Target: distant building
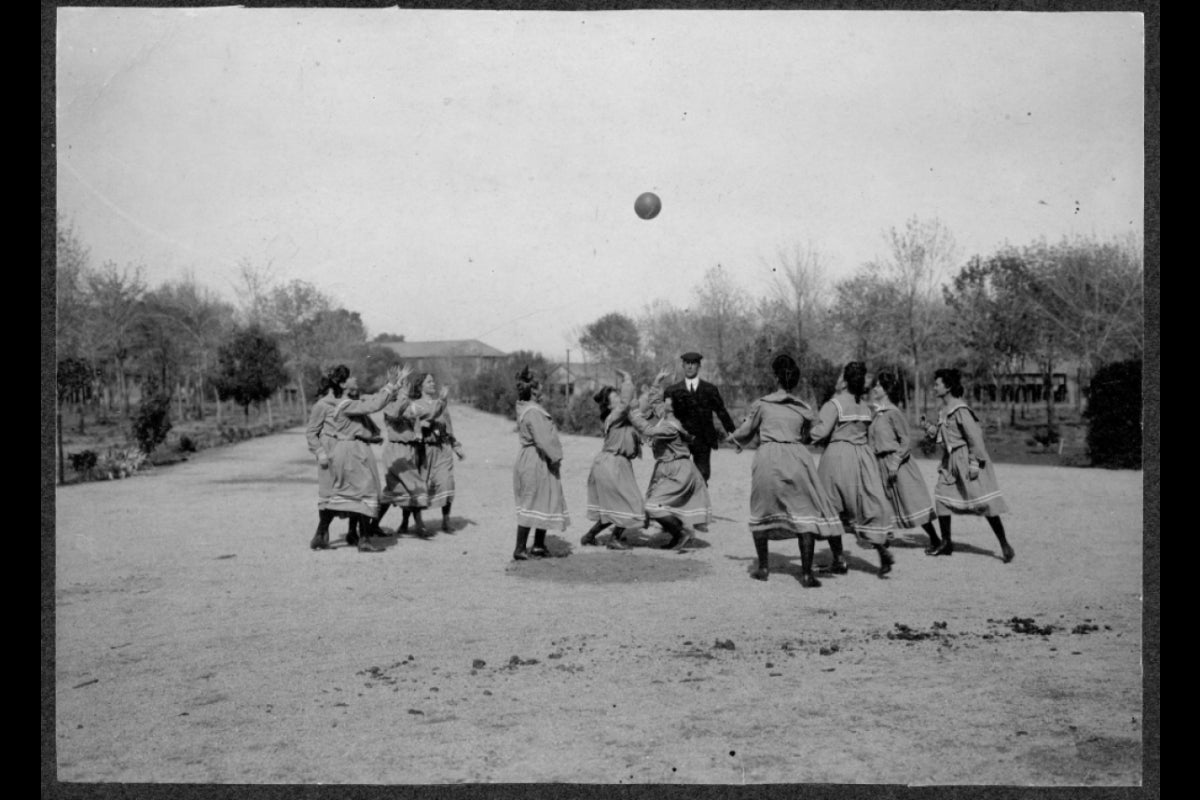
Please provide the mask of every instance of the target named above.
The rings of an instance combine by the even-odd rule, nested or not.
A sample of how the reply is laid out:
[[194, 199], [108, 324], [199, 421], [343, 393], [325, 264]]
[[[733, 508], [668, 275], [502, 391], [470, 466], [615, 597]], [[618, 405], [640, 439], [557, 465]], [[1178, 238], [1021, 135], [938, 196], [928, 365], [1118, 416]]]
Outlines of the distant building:
[[477, 340], [412, 341], [386, 341], [377, 343], [396, 352], [404, 362], [416, 371], [433, 372], [440, 380], [457, 379], [476, 375], [498, 364], [508, 354]]
[[546, 391], [558, 394], [576, 395], [591, 394], [604, 385], [619, 386], [622, 378], [611, 365], [596, 363], [558, 363], [553, 366], [546, 379]]
[[[994, 382], [988, 383], [977, 381], [969, 388], [975, 402], [1041, 404], [1045, 402], [1045, 374], [1037, 370], [996, 375]], [[1079, 405], [1082, 399], [1079, 394], [1078, 367], [1068, 362], [1061, 371], [1054, 371], [1051, 376], [1050, 387], [1054, 403]]]

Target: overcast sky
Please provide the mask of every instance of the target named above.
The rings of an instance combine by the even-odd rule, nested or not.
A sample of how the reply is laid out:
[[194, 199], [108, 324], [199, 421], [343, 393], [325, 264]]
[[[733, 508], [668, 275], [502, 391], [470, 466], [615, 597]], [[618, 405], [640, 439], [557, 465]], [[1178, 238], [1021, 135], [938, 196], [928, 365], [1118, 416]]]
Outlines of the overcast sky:
[[[190, 276], [235, 302], [240, 261], [269, 268], [278, 280], [309, 280], [362, 316], [370, 335], [395, 331], [412, 340], [476, 338], [506, 351], [524, 347], [562, 360], [577, 327], [613, 310], [635, 315], [657, 297], [685, 306], [706, 269], [720, 263], [754, 296], [766, 293], [778, 250], [810, 245], [825, 253], [835, 280], [885, 253], [882, 232], [914, 216], [941, 219], [966, 257], [1047, 236], [1143, 234], [1143, 17], [1132, 13], [708, 11], [580, 12], [62, 8], [57, 25], [57, 205], [99, 263], [141, 264], [151, 285]], [[659, 193], [664, 209], [652, 222], [636, 217], [632, 202], [643, 190]]]

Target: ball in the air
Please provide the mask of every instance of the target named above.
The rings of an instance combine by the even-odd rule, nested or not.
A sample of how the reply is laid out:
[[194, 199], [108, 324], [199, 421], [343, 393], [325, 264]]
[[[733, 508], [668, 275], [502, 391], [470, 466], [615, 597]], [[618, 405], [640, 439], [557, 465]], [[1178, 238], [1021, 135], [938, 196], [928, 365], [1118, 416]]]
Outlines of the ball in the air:
[[635, 202], [635, 211], [639, 217], [645, 220], [652, 219], [658, 215], [662, 207], [661, 199], [655, 194], [651, 192], [645, 192], [638, 197]]

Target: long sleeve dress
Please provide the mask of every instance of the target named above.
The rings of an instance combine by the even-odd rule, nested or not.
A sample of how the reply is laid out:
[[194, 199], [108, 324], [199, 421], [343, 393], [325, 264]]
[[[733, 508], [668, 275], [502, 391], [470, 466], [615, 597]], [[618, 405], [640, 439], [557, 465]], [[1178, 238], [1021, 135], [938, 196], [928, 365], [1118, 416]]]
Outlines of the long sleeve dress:
[[893, 523], [891, 506], [885, 494], [877, 460], [868, 443], [868, 430], [871, 420], [870, 408], [847, 392], [840, 392], [822, 406], [811, 435], [815, 442], [829, 442], [819, 462], [818, 474], [847, 531], [872, 544], [884, 544], [892, 538]]
[[640, 527], [644, 521], [645, 509], [641, 492], [637, 485], [631, 460], [640, 457], [640, 442], [629, 418], [629, 404], [632, 400], [632, 385], [622, 386], [620, 399], [603, 422], [603, 443], [601, 451], [595, 458], [588, 476], [587, 489], [588, 496], [587, 519], [606, 522], [621, 528]]
[[413, 509], [423, 509], [429, 505], [429, 494], [424, 476], [425, 448], [415, 428], [415, 419], [406, 413], [413, 402], [408, 396], [401, 396], [389, 403], [383, 410], [387, 439], [383, 448], [383, 460], [385, 468], [384, 484], [381, 503]]
[[924, 479], [911, 454], [911, 441], [907, 421], [899, 409], [891, 405], [881, 405], [875, 410], [868, 432], [869, 442], [878, 462], [886, 496], [891, 504], [897, 526], [903, 528], [916, 528], [933, 521], [935, 514], [932, 500]]
[[823, 538], [842, 534], [842, 522], [820, 480], [812, 458], [803, 442], [808, 428], [816, 417], [809, 406], [789, 393], [779, 390], [752, 403], [744, 422], [732, 432], [733, 439], [743, 446], [756, 446], [752, 468], [749, 529], [756, 539], [787, 539], [807, 533]]
[[[315, 457], [322, 453], [330, 457], [333, 444], [332, 429], [328, 422], [336, 407], [338, 401], [327, 394], [318, 398], [312, 406], [306, 428], [306, 441], [309, 450]], [[332, 494], [332, 473], [328, 463], [323, 466], [319, 462], [317, 468], [318, 490], [318, 510], [325, 510]]]
[[390, 386], [375, 394], [356, 400], [345, 398], [339, 399], [333, 412], [327, 419], [334, 445], [330, 453], [331, 495], [327, 504], [328, 509], [339, 512], [363, 514], [374, 518], [378, 513], [381, 489], [376, 459], [369, 443], [379, 438], [379, 431], [368, 415], [381, 411], [395, 395], [395, 389]]
[[[938, 516], [946, 516], [952, 513], [997, 516], [1008, 511], [1008, 506], [999, 488], [976, 415], [963, 401], [955, 400], [951, 405], [940, 410], [934, 436], [944, 448], [934, 492], [935, 509]], [[971, 465], [979, 467], [978, 477], [970, 479], [969, 472]]]
[[423, 476], [428, 492], [428, 505], [434, 509], [451, 504], [455, 496], [454, 462], [456, 453], [461, 453], [461, 446], [453, 435], [453, 426], [445, 400], [422, 397], [413, 400], [407, 412], [416, 422], [424, 445], [425, 461]]
[[687, 440], [690, 436], [673, 416], [648, 416], [649, 404], [644, 397], [639, 406], [631, 407], [629, 413], [630, 421], [639, 435], [649, 442], [656, 462], [647, 491], [644, 506], [647, 516], [657, 519], [672, 517], [691, 527], [709, 524], [711, 517], [711, 505], [705, 482], [692, 460]]
[[569, 526], [569, 519], [559, 473], [563, 450], [549, 413], [535, 402], [519, 401], [516, 408], [519, 449], [513, 472], [514, 497], [516, 505], [518, 526], [539, 529], [557, 528], [563, 531]]

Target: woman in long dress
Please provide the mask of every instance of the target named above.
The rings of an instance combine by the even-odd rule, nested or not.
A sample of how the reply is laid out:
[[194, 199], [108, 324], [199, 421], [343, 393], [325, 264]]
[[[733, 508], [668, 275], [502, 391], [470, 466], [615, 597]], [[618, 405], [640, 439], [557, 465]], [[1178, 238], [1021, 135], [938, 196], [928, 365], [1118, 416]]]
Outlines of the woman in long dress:
[[692, 460], [688, 444], [692, 437], [674, 415], [671, 397], [664, 397], [663, 384], [670, 373], [663, 371], [656, 376], [653, 386], [644, 391], [637, 406], [630, 408], [630, 420], [638, 434], [649, 442], [655, 459], [655, 465], [644, 503], [646, 516], [659, 522], [671, 537], [665, 548], [681, 551], [686, 549], [693, 539], [695, 526], [708, 524], [711, 517], [711, 505], [705, 482]]
[[625, 380], [620, 390], [611, 386], [604, 386], [592, 397], [599, 407], [603, 428], [603, 447], [595, 458], [588, 476], [587, 489], [588, 494], [587, 517], [595, 523], [581, 539], [581, 545], [592, 546], [598, 544], [596, 536], [610, 525], [615, 528], [607, 545], [610, 549], [628, 550], [630, 546], [622, 540], [626, 528], [641, 527], [646, 514], [641, 492], [637, 485], [631, 461], [641, 456], [640, 442], [629, 418], [629, 408], [633, 398], [633, 386], [628, 373], [621, 372]]
[[[388, 508], [396, 506], [402, 509], [403, 515], [398, 531], [407, 533], [410, 517], [414, 517], [418, 531], [425, 532], [420, 512], [431, 504], [425, 475], [427, 455], [426, 447], [418, 428], [427, 416], [413, 409], [414, 401], [421, 396], [420, 381], [407, 387], [382, 411], [388, 438], [382, 451], [385, 468], [384, 487], [381, 498], [380, 521]], [[444, 405], [444, 401], [432, 412], [437, 414]]]
[[425, 373], [415, 385], [419, 387], [420, 395], [411, 402], [408, 412], [417, 424], [424, 450], [425, 459], [423, 477], [428, 493], [428, 508], [441, 508], [443, 532], [451, 532], [450, 513], [456, 490], [454, 475], [454, 461], [465, 459], [465, 454], [461, 445], [454, 435], [452, 422], [447, 406], [448, 387], [442, 387], [440, 391], [432, 373]]
[[311, 409], [306, 429], [306, 440], [308, 448], [317, 460], [318, 500], [317, 506], [319, 519], [316, 531], [310, 541], [310, 547], [314, 550], [329, 549], [329, 527], [336, 514], [327, 507], [332, 491], [332, 480], [329, 464], [328, 454], [333, 447], [332, 428], [328, 423], [343, 392], [342, 386], [349, 377], [349, 369], [344, 365], [338, 365], [322, 375], [318, 390], [318, 396]]
[[769, 575], [769, 540], [798, 538], [801, 555], [801, 584], [806, 587], [819, 587], [820, 582], [813, 573], [815, 539], [841, 536], [842, 523], [820, 480], [812, 458], [804, 444], [808, 429], [816, 418], [810, 406], [791, 393], [800, 378], [799, 366], [788, 354], [776, 356], [771, 364], [778, 389], [752, 403], [745, 420], [729, 436], [739, 446], [756, 445], [752, 469], [749, 525], [759, 564], [751, 577], [765, 581]]
[[911, 438], [905, 414], [897, 407], [902, 389], [900, 383], [892, 373], [884, 371], [876, 375], [869, 390], [869, 399], [873, 407], [872, 421], [868, 431], [869, 442], [878, 461], [886, 495], [891, 504], [897, 528], [922, 528], [930, 540], [924, 552], [932, 556], [941, 543], [933, 525], [935, 517], [933, 502], [924, 479], [911, 454]]
[[[517, 536], [513, 559], [526, 560], [530, 557], [545, 557], [550, 555], [545, 543], [546, 529], [552, 526], [564, 531], [570, 523], [562, 488], [560, 470], [563, 451], [550, 415], [540, 404], [541, 384], [526, 367], [518, 374], [516, 382], [517, 397], [516, 412], [519, 449], [513, 472], [514, 497], [517, 516]], [[531, 528], [534, 532], [534, 546], [528, 550], [528, 538]]]
[[375, 456], [369, 444], [378, 437], [378, 431], [364, 422], [368, 415], [381, 411], [395, 396], [408, 372], [391, 368], [388, 373], [388, 381], [379, 392], [364, 398], [354, 399], [351, 395], [358, 389], [356, 379], [352, 375], [342, 383], [343, 395], [327, 419], [332, 445], [324, 455], [331, 474], [330, 494], [326, 506], [328, 511], [344, 513], [357, 520], [359, 532], [357, 547], [362, 552], [376, 552], [380, 549], [369, 542], [367, 535], [378, 515], [381, 486]]
[[929, 424], [922, 418], [927, 436], [936, 439], [944, 448], [934, 492], [935, 507], [942, 540], [934, 555], [947, 556], [953, 554], [953, 542], [951, 538], [951, 513], [985, 516], [1001, 548], [1001, 558], [1004, 563], [1010, 563], [1016, 554], [1008, 542], [1000, 514], [1008, 512], [1007, 503], [999, 488], [976, 415], [962, 399], [964, 392], [958, 369], [947, 368], [935, 371], [934, 393], [942, 402], [936, 425]]
[[[894, 559], [887, 548], [892, 536], [892, 512], [884, 490], [878, 464], [868, 442], [868, 430], [871, 420], [871, 411], [864, 401], [866, 390], [866, 368], [862, 362], [854, 361], [847, 364], [837, 382], [834, 396], [822, 406], [811, 434], [814, 441], [828, 443], [820, 460], [818, 473], [846, 532], [871, 545], [877, 552], [880, 564], [878, 575], [883, 578], [893, 569]], [[848, 571], [840, 536], [832, 536], [829, 540], [833, 555], [832, 572], [842, 574]]]

